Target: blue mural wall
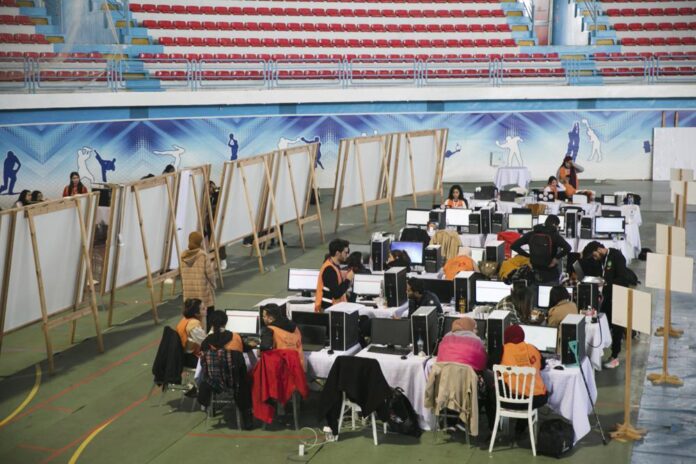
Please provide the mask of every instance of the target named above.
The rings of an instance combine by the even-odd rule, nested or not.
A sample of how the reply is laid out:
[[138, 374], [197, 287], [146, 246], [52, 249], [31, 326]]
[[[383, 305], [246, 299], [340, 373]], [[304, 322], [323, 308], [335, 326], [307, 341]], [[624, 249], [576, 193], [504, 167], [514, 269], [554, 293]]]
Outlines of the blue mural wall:
[[[485, 112], [445, 112], [308, 115], [283, 115], [236, 117], [211, 117], [37, 124], [0, 125], [0, 157], [3, 166], [0, 206], [6, 208], [12, 204], [22, 189], [41, 190], [51, 199], [59, 196], [72, 171], [78, 171], [84, 183], [123, 182], [138, 179], [150, 173], [159, 175], [167, 164], [183, 167], [209, 163], [213, 165], [213, 180], [219, 179], [222, 163], [227, 160], [248, 157], [280, 148], [319, 140], [321, 144], [318, 172], [321, 187], [333, 187], [337, 150], [340, 139], [372, 134], [446, 127], [450, 129], [445, 170], [445, 181], [491, 181], [499, 164], [527, 165], [535, 179], [540, 180], [554, 174], [566, 153], [574, 157], [585, 169], [583, 178], [645, 179], [651, 176], [652, 129], [662, 125], [663, 110], [624, 110]], [[679, 111], [679, 126], [696, 126], [696, 111]], [[672, 125], [675, 111], [667, 113], [667, 125]]]

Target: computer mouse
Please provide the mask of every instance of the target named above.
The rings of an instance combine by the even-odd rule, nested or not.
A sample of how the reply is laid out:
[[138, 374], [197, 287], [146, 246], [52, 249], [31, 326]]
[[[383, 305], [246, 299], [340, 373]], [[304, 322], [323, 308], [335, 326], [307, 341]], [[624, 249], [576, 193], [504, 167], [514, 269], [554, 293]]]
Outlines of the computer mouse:
[[407, 356], [406, 355], [402, 355], [401, 358], [402, 360], [406, 360], [407, 358]]
[[327, 351], [327, 354], [332, 355], [334, 354], [334, 350], [331, 349]]
[[560, 365], [556, 366], [552, 369], [559, 370], [564, 370], [564, 366]]

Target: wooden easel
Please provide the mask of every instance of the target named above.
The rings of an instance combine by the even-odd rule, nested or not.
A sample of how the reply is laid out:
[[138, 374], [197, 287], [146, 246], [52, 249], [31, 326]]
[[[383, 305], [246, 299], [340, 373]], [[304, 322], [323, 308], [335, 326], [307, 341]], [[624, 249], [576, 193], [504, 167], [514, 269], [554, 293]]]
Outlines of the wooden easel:
[[[339, 149], [339, 162], [342, 166], [340, 180], [336, 182], [335, 194], [338, 198], [336, 204], [336, 216], [334, 233], [336, 232], [340, 223], [340, 215], [344, 195], [347, 169], [351, 144], [353, 145], [354, 161], [356, 163], [360, 187], [361, 199], [365, 229], [369, 231], [368, 207], [375, 206], [375, 223], [379, 205], [387, 204], [389, 209], [389, 219], [392, 224], [394, 219], [393, 198], [390, 191], [389, 180], [389, 159], [387, 153], [387, 146], [390, 135], [379, 135], [381, 136], [361, 137], [340, 140]], [[380, 141], [380, 176], [376, 199], [370, 200], [366, 199], [365, 184], [362, 157], [360, 151], [360, 145], [364, 143], [372, 143]]]
[[3, 278], [0, 284], [0, 353], [2, 346], [2, 342], [4, 338], [4, 334], [5, 320], [10, 283], [10, 276], [12, 260], [12, 254], [16, 222], [16, 211], [12, 210], [0, 212], [0, 215], [6, 215], [9, 217], [8, 222], [9, 229], [5, 252], [5, 258], [2, 264], [3, 270]]
[[[654, 335], [660, 337], [664, 336], [664, 327], [666, 326], [670, 327], [668, 337], [677, 338], [681, 337], [683, 334], [683, 330], [674, 328], [671, 322], [671, 303], [670, 305], [670, 309], [668, 312], [667, 306], [667, 298], [666, 300], [666, 305], [664, 317], [664, 325], [656, 329]], [[672, 228], [668, 226], [667, 229], [667, 251], [668, 259], [673, 254], [672, 245]], [[671, 302], [671, 295], [670, 297], [670, 304]], [[679, 195], [676, 196], [679, 198]], [[666, 373], [666, 367], [665, 370]]]
[[[440, 204], [443, 200], [442, 180], [444, 169], [444, 149], [447, 143], [448, 129], [435, 129], [433, 130], [426, 130], [403, 133], [406, 140], [408, 159], [411, 174], [410, 178], [412, 190], [411, 196], [412, 196], [414, 208], [418, 208], [417, 201], [418, 196], [433, 194], [432, 202], [436, 203], [438, 194]], [[433, 136], [434, 150], [436, 158], [435, 177], [433, 181], [433, 188], [420, 191], [416, 189], [416, 176], [413, 159], [414, 155], [412, 143], [412, 138], [417, 137], [428, 136], [429, 135]], [[392, 191], [395, 195], [396, 177], [399, 170], [395, 167], [393, 187]], [[396, 162], [398, 166], [398, 158], [400, 142], [397, 146], [397, 155]]]
[[[325, 239], [320, 206], [318, 202], [315, 202], [315, 213], [311, 215], [309, 213], [310, 202], [313, 194], [318, 200], [318, 191], [316, 179], [315, 162], [318, 143], [307, 144], [307, 145], [289, 148], [277, 151], [272, 154], [273, 177], [273, 184], [272, 189], [276, 199], [278, 195], [278, 184], [283, 162], [287, 166], [288, 178], [291, 189], [296, 221], [299, 233], [301, 246], [304, 252], [306, 248], [304, 233], [304, 226], [309, 223], [317, 221], [319, 224], [321, 242], [324, 243]], [[298, 152], [300, 154], [305, 153], [308, 159], [309, 167], [309, 171], [307, 179], [296, 179], [293, 170], [291, 156], [297, 156]], [[297, 187], [302, 185], [305, 181], [306, 194], [299, 205], [297, 199]]]
[[[663, 329], [663, 365], [662, 373], [658, 374], [650, 374], [646, 377], [655, 385], [665, 384], [677, 386], [683, 385], [683, 381], [676, 376], [668, 374], [668, 363], [669, 341], [672, 331], [669, 331], [665, 334]], [[665, 284], [665, 306], [664, 310], [665, 314], [665, 318], [664, 327], [671, 327], [671, 254], [666, 254]], [[672, 246], [671, 229], [668, 229], [668, 245], [667, 249], [671, 252]], [[629, 338], [630, 332], [627, 332], [627, 339]]]
[[[97, 302], [91, 264], [91, 243], [86, 231], [85, 221], [80, 206], [80, 199], [85, 195], [81, 195], [25, 208], [24, 212], [28, 222], [31, 239], [42, 319], [42, 330], [44, 335], [50, 372], [54, 372], [54, 362], [53, 349], [50, 330], [66, 323], [72, 323], [71, 338], [73, 338], [77, 319], [91, 315], [94, 321], [99, 352], [104, 352], [104, 346], [97, 311]], [[81, 247], [81, 264], [75, 284], [75, 301], [73, 307], [68, 309], [73, 311], [57, 318], [49, 319], [44, 284], [43, 272], [41, 266], [38, 242], [34, 217], [41, 215], [69, 208], [75, 208], [80, 227]], [[98, 203], [98, 193], [87, 194], [87, 211], [91, 212]], [[83, 283], [85, 279], [90, 293], [90, 298], [85, 307], [79, 308], [82, 296]], [[85, 274], [83, 279], [82, 272], [84, 268]]]
[[618, 441], [622, 442], [642, 440], [643, 436], [647, 433], [647, 429], [639, 429], [632, 426], [630, 417], [631, 407], [631, 355], [632, 339], [631, 335], [633, 328], [633, 289], [628, 289], [628, 299], [626, 335], [626, 356], [625, 379], [624, 402], [624, 420], [622, 424], [617, 424], [616, 431], [610, 433], [610, 436]]

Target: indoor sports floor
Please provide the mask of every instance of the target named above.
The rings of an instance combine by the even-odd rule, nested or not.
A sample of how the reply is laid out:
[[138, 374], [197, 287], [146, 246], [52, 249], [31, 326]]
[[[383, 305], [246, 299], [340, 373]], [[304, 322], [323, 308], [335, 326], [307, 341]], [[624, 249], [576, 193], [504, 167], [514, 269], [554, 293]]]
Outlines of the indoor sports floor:
[[[48, 375], [43, 336], [39, 324], [12, 333], [3, 340], [0, 367], [0, 463], [84, 463], [261, 462], [367, 463], [386, 462], [491, 462], [508, 463], [533, 460], [528, 443], [514, 448], [499, 445], [491, 458], [480, 446], [466, 446], [463, 435], [424, 433], [419, 440], [395, 434], [379, 435], [380, 446], [373, 446], [370, 429], [343, 432], [340, 441], [311, 448], [303, 459], [297, 456], [299, 441], [314, 442], [314, 432], [306, 428], [298, 432], [281, 420], [264, 430], [237, 431], [232, 413], [205, 423], [205, 414], [198, 409], [192, 412], [189, 398], [179, 410], [179, 395], [171, 392], [162, 406], [159, 392], [148, 398], [152, 383], [151, 366], [163, 327], [153, 325], [146, 288], [141, 284], [118, 291], [114, 326], [106, 329], [106, 313], [102, 305], [100, 314], [106, 352], [98, 355], [91, 320], [79, 320], [75, 345], [68, 344], [68, 325], [52, 332], [56, 352], [56, 374]], [[255, 258], [249, 258], [249, 250], [238, 245], [228, 247], [228, 269], [224, 272], [225, 288], [217, 292], [216, 308], [247, 309], [265, 297], [285, 296], [288, 267], [319, 268], [326, 250], [315, 222], [307, 227], [308, 250], [302, 253], [295, 225], [285, 226], [288, 262], [283, 266], [278, 249], [270, 250], [264, 260], [267, 272], [261, 276]], [[678, 462], [692, 443], [682, 440], [673, 458], [649, 451], [650, 445], [659, 445], [663, 437], [692, 432], [693, 426], [683, 426], [675, 431], [659, 420], [660, 409], [670, 410], [665, 400], [691, 406], [690, 417], [686, 412], [681, 416], [686, 421], [693, 417], [694, 400], [693, 387], [687, 385], [694, 382], [693, 363], [682, 391], [666, 394], [658, 401], [648, 401], [640, 416], [650, 429], [644, 444], [636, 446], [635, 460], [642, 462]], [[630, 190], [642, 195], [642, 246], [654, 249], [655, 222], [672, 222], [668, 183], [644, 181], [593, 183], [585, 180], [584, 185], [601, 193]], [[606, 433], [623, 418], [624, 373], [622, 356], [620, 368], [597, 373], [598, 397], [597, 409]], [[630, 463], [634, 445], [612, 442], [603, 447], [598, 431], [593, 431], [581, 441], [564, 462]], [[646, 361], [657, 365], [662, 339], [642, 335], [635, 347], [632, 397], [635, 423], [643, 390], [658, 389], [644, 384]], [[368, 235], [362, 223], [362, 210], [356, 206], [343, 212], [339, 234], [333, 234], [334, 217], [328, 192], [321, 199], [327, 242], [338, 235], [353, 242], [367, 243]], [[411, 205], [410, 197], [395, 202], [396, 221], [389, 225], [386, 207], [380, 207], [379, 223], [371, 225], [371, 231], [397, 231], [402, 227], [405, 208]], [[162, 324], [175, 324], [180, 316], [181, 296], [172, 297], [169, 286], [165, 287], [165, 302], [158, 308]], [[301, 424], [320, 431], [315, 394], [301, 405]], [[643, 280], [646, 263], [636, 260], [631, 266]], [[431, 197], [420, 197], [420, 205], [430, 205]], [[537, 462], [557, 462], [549, 458], [536, 457]], [[694, 327], [683, 317], [681, 328]], [[464, 185], [465, 192], [475, 186]], [[687, 304], [688, 299], [674, 300]]]

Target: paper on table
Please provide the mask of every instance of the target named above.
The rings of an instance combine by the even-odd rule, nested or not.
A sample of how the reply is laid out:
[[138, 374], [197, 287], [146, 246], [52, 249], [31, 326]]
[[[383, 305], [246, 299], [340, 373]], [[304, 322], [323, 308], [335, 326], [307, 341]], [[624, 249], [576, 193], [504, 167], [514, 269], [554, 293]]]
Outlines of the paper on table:
[[670, 180], [690, 181], [694, 180], [694, 173], [693, 169], [689, 169], [671, 168], [670, 176]]
[[[670, 290], [685, 293], [692, 293], [693, 269], [693, 258], [672, 256], [671, 259], [671, 275]], [[660, 289], [665, 289], [665, 276], [667, 255], [652, 253], [648, 253], [647, 258], [645, 287]]]
[[[656, 252], [659, 254], [670, 254], [673, 256], [686, 256], [686, 233], [684, 228], [662, 224], [656, 224]], [[668, 228], [671, 228], [672, 232], [671, 245], [671, 253], [669, 253], [668, 246]]]
[[[633, 312], [632, 325], [632, 329], [647, 334], [651, 334], [651, 297], [650, 293], [633, 290], [633, 302], [632, 306]], [[629, 288], [617, 285], [613, 285], [612, 316], [612, 324], [627, 328], [628, 304], [628, 298]]]

